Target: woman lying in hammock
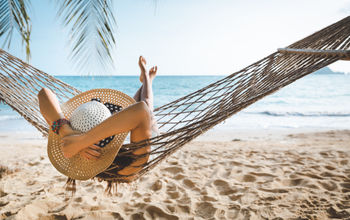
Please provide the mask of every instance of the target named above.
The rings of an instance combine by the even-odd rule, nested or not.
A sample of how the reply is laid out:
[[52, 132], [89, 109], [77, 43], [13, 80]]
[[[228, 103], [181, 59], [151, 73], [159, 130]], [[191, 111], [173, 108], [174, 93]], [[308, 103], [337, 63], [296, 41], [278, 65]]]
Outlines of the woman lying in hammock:
[[[156, 75], [157, 71], [157, 66], [152, 67], [148, 72], [146, 69], [146, 61], [141, 55], [138, 63], [141, 70], [140, 79], [142, 85], [138, 90], [134, 96], [136, 103], [113, 115], [86, 133], [82, 133], [75, 131], [67, 124], [63, 124], [58, 132], [62, 139], [63, 144], [61, 148], [65, 157], [69, 158], [79, 153], [83, 157], [90, 160], [97, 160], [100, 155], [100, 147], [93, 145], [108, 136], [125, 132], [131, 132], [130, 137], [130, 142], [137, 142], [151, 138], [152, 132], [157, 130], [155, 122], [153, 118], [153, 99], [152, 82]], [[56, 97], [50, 89], [43, 88], [38, 95], [40, 110], [47, 123], [51, 126], [56, 121], [64, 117], [58, 101]], [[136, 173], [143, 168], [140, 165], [147, 163], [149, 155], [132, 161], [132, 163], [117, 172], [121, 175], [131, 175]], [[133, 151], [132, 154], [137, 155], [147, 154], [150, 150], [150, 145]]]

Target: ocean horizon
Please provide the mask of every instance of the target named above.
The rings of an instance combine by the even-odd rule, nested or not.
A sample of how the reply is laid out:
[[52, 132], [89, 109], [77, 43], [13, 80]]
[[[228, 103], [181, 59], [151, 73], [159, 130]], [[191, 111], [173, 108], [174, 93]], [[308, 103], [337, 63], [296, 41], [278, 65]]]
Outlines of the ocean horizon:
[[[246, 130], [255, 129], [350, 129], [350, 74], [328, 73], [320, 72], [322, 73], [311, 74], [264, 98], [238, 113], [234, 115], [216, 128], [227, 130], [232, 130], [242, 129]], [[154, 104], [156, 108], [182, 97], [227, 76], [224, 75], [206, 75], [202, 76], [194, 75], [158, 75], [155, 79], [153, 84], [154, 96]], [[84, 91], [95, 88], [110, 88], [119, 90], [131, 96], [135, 93], [140, 86], [139, 77], [135, 75], [121, 76], [69, 76], [57, 75], [56, 77], [82, 91]], [[0, 132], [12, 131], [35, 130], [33, 127], [7, 105], [0, 103]]]

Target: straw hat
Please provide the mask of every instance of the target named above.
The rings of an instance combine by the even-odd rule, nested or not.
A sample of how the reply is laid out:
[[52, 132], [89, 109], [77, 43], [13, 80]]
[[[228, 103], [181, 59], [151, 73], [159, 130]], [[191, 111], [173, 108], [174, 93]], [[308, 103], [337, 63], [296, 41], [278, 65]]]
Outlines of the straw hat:
[[[89, 130], [110, 116], [111, 114], [106, 106], [113, 105], [121, 106], [123, 109], [134, 103], [135, 103], [134, 99], [119, 91], [111, 89], [94, 89], [81, 93], [60, 106], [66, 118], [71, 121], [72, 127], [78, 130], [85, 132]], [[86, 180], [96, 176], [110, 166], [123, 143], [128, 133], [122, 133], [115, 135], [113, 139], [111, 137], [104, 140], [101, 147], [101, 154], [98, 160], [89, 160], [82, 157], [78, 154], [70, 158], [66, 158], [64, 157], [60, 147], [60, 136], [50, 130], [48, 140], [48, 155], [51, 162], [56, 169], [63, 174], [75, 180]], [[101, 102], [90, 101], [97, 99]]]

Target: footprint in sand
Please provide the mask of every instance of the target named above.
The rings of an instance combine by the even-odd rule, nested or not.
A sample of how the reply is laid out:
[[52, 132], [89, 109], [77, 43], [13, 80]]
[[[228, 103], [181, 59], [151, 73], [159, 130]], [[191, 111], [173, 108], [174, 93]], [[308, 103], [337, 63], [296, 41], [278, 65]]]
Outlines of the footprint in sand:
[[183, 194], [181, 198], [175, 201], [179, 204], [191, 204], [191, 198], [189, 197], [187, 193]]
[[180, 197], [180, 193], [178, 192], [168, 192], [167, 194], [169, 195], [171, 199], [178, 199]]
[[67, 181], [67, 177], [63, 176], [54, 176], [55, 180], [59, 182], [66, 182]]
[[234, 194], [230, 196], [229, 195], [230, 200], [235, 201], [239, 200], [239, 198], [240, 200], [243, 195], [244, 197], [244, 194], [238, 194], [236, 193]]
[[265, 188], [260, 187], [260, 188], [257, 189], [265, 192], [278, 193], [287, 193], [290, 192], [286, 189], [280, 188], [275, 188], [271, 189]]
[[329, 191], [333, 191], [337, 189], [338, 187], [336, 183], [332, 181], [325, 181], [327, 182], [323, 181], [318, 181], [319, 184], [325, 189]]
[[340, 163], [342, 165], [347, 165], [349, 163], [348, 160], [341, 160]]
[[336, 158], [336, 157], [332, 151], [321, 151], [319, 154], [324, 158]]
[[[84, 213], [84, 215], [78, 216], [74, 218], [68, 218], [64, 215], [65, 216], [61, 216], [52, 218], [39, 218], [42, 219], [52, 219], [57, 220], [74, 219], [119, 219], [123, 219], [121, 215], [119, 213], [115, 212], [108, 211], [102, 212], [91, 211], [91, 212]], [[140, 219], [139, 217], [138, 219]], [[143, 219], [142, 217], [141, 219]]]
[[347, 193], [350, 192], [350, 182], [346, 182], [339, 184], [343, 187], [342, 191], [343, 193]]
[[135, 213], [131, 215], [130, 218], [132, 220], [142, 220], [146, 219], [143, 217], [143, 213]]
[[274, 181], [274, 179], [279, 179], [275, 177], [278, 177], [276, 176], [268, 173], [260, 172], [249, 172], [248, 174], [255, 177], [263, 177], [258, 179], [261, 181], [258, 183], [264, 183]]
[[184, 178], [185, 176], [181, 174], [176, 175], [174, 178], [176, 180], [180, 180]]
[[348, 158], [348, 156], [346, 152], [341, 151], [337, 151], [338, 154], [340, 158]]
[[34, 180], [30, 180], [26, 182], [27, 187], [28, 186], [31, 186], [37, 183], [38, 182]]
[[35, 162], [29, 162], [28, 165], [31, 166], [36, 166], [40, 164], [41, 163], [37, 161]]
[[[145, 214], [150, 216], [152, 220], [153, 219], [165, 219], [172, 220], [176, 220], [180, 219], [178, 217], [167, 213], [161, 209], [155, 206], [148, 206], [145, 211], [147, 212]], [[145, 219], [143, 217], [139, 219]]]
[[202, 199], [203, 201], [210, 202], [214, 202], [219, 201], [213, 197], [212, 197], [205, 195], [204, 195]]
[[163, 188], [162, 187], [163, 184], [161, 180], [156, 180], [152, 186], [151, 187], [152, 190], [154, 191], [158, 191]]
[[177, 191], [177, 186], [173, 184], [167, 184], [167, 189], [168, 193], [170, 191]]
[[200, 190], [197, 186], [196, 188], [196, 184], [192, 181], [188, 179], [184, 179], [183, 182], [183, 183], [187, 188], [192, 189], [197, 191], [201, 191]]
[[330, 218], [344, 219], [348, 219], [350, 217], [350, 213], [344, 210], [340, 210], [336, 207], [331, 207], [327, 209], [327, 211], [329, 215]]
[[92, 187], [87, 188], [86, 191], [91, 193], [95, 193], [96, 192], [95, 187], [92, 186]]
[[263, 167], [260, 165], [255, 165], [245, 164], [246, 167], [256, 169]]
[[340, 185], [345, 188], [348, 189], [350, 189], [350, 182], [343, 182], [345, 183], [341, 183]]
[[75, 202], [80, 203], [82, 202], [82, 198], [80, 197], [78, 197], [74, 199]]
[[191, 210], [191, 207], [189, 206], [183, 205], [179, 205], [178, 208], [183, 212], [187, 214], [190, 214]]
[[216, 188], [219, 192], [220, 195], [229, 195], [237, 192], [237, 190], [232, 189], [227, 182], [223, 180], [218, 179], [213, 182], [213, 183]]
[[0, 201], [0, 207], [6, 206], [9, 202], [7, 201]]
[[173, 166], [172, 167], [168, 167], [164, 169], [162, 169], [170, 173], [175, 174], [179, 174], [184, 172], [182, 168], [181, 167]]
[[211, 203], [207, 202], [201, 202], [203, 203], [198, 203], [196, 208], [195, 213], [199, 216], [205, 219], [208, 219], [213, 218], [214, 215], [217, 210]]
[[174, 207], [171, 203], [171, 205], [167, 205], [166, 208], [172, 213], [174, 213], [176, 211], [175, 206]]
[[5, 192], [1, 189], [0, 190], [0, 197], [4, 197], [5, 196], [9, 194]]
[[336, 168], [332, 166], [326, 165], [325, 168], [329, 170], [335, 170]]
[[296, 186], [301, 185], [306, 182], [306, 180], [302, 178], [292, 178], [294, 179], [290, 179], [289, 184], [291, 186]]
[[43, 218], [41, 219], [47, 219], [60, 220], [64, 220], [68, 219], [66, 215], [62, 214], [64, 215], [58, 214], [52, 214], [54, 215], [46, 216], [42, 216]]
[[243, 164], [241, 162], [233, 161], [231, 161], [230, 164], [232, 166], [240, 166]]
[[253, 175], [247, 174], [243, 176], [242, 179], [243, 182], [255, 182], [256, 181], [256, 177]]
[[140, 198], [143, 196], [138, 192], [137, 191], [132, 193], [133, 197]]

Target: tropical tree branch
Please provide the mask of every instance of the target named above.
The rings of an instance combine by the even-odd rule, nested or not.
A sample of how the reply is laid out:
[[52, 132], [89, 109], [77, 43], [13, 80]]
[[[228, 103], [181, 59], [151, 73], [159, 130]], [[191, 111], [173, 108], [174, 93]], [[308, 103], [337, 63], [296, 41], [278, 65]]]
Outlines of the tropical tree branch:
[[25, 46], [26, 56], [27, 63], [29, 62], [31, 54], [30, 47], [30, 41], [31, 27], [32, 29], [30, 18], [27, 12], [29, 7], [29, 0], [0, 0], [0, 38], [5, 36], [5, 40], [2, 46], [5, 47], [10, 48], [12, 38], [15, 31], [21, 36], [23, 45]]
[[82, 0], [78, 1], [64, 0], [56, 0], [58, 6], [58, 16], [63, 20], [63, 25], [69, 28], [70, 38], [70, 42], [72, 46], [71, 57], [79, 70], [84, 70], [90, 72], [99, 69], [114, 68], [113, 63], [112, 50], [114, 49], [115, 45], [114, 31], [116, 24], [114, 16], [112, 12], [113, 7], [112, 2], [114, 0]]

